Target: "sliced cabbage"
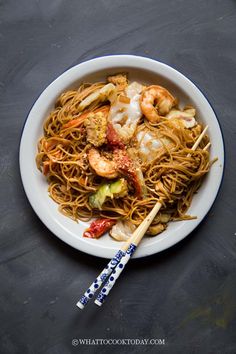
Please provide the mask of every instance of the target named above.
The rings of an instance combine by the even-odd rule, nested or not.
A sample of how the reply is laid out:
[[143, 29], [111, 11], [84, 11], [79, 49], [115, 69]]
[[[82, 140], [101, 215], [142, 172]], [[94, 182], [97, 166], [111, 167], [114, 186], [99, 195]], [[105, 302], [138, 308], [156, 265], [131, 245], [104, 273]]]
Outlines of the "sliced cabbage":
[[120, 179], [114, 182], [110, 183], [106, 183], [100, 186], [96, 192], [89, 197], [89, 203], [92, 208], [94, 208], [101, 209], [103, 204], [106, 200], [108, 198], [117, 198], [126, 196], [128, 192], [128, 187], [127, 182], [124, 178], [120, 178]]
[[82, 111], [94, 102], [96, 101], [101, 102], [108, 100], [112, 103], [116, 100], [117, 94], [117, 90], [115, 86], [111, 83], [109, 83], [102, 87], [103, 88], [98, 89], [92, 93], [83, 100], [80, 103], [78, 107], [79, 111]]

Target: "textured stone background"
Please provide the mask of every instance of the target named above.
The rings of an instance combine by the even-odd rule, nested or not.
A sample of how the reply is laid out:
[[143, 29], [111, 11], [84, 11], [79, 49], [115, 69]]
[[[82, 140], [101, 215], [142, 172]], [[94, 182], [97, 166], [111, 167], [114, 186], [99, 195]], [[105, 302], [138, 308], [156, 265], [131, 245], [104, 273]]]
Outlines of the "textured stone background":
[[[236, 353], [236, 262], [235, 188], [236, 90], [236, 2], [232, 0], [191, 1], [187, 0], [164, 1], [146, 0], [139, 1], [111, 0], [30, 0], [1, 0], [0, 5], [0, 115], [1, 122], [0, 159], [1, 192], [0, 207], [0, 353], [37, 353], [64, 354], [77, 352], [88, 353], [158, 352], [171, 353]], [[195, 82], [209, 98], [220, 120], [226, 143], [226, 166], [223, 184], [217, 199], [209, 215], [191, 235], [179, 244], [167, 251], [148, 258], [132, 261], [110, 295], [106, 304], [100, 309], [91, 304], [81, 313], [73, 306], [81, 293], [107, 262], [79, 252], [71, 248], [52, 235], [35, 215], [24, 193], [20, 178], [18, 162], [18, 151], [21, 132], [28, 112], [42, 90], [68, 67], [94, 57], [117, 53], [126, 53], [147, 56], [172, 65]], [[72, 338], [165, 338], [166, 346], [138, 346], [120, 347], [104, 346], [71, 346]]]

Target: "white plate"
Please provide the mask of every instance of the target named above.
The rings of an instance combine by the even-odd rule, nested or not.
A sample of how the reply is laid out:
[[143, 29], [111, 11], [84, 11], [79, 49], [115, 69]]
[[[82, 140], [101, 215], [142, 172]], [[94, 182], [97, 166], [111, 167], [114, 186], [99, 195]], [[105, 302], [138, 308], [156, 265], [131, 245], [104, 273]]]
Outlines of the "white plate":
[[78, 87], [82, 81], [96, 81], [104, 79], [108, 75], [123, 71], [129, 72], [129, 78], [140, 82], [161, 85], [169, 89], [173, 94], [179, 98], [181, 104], [191, 104], [197, 108], [197, 117], [204, 125], [209, 124], [208, 132], [212, 144], [211, 149], [211, 158], [218, 157], [218, 161], [213, 165], [198, 193], [194, 197], [189, 213], [198, 216], [196, 220], [176, 222], [170, 223], [166, 231], [155, 237], [143, 239], [133, 257], [142, 257], [159, 252], [175, 244], [191, 233], [207, 214], [217, 195], [222, 179], [224, 163], [224, 146], [220, 127], [214, 111], [208, 101], [199, 89], [186, 77], [174, 69], [162, 63], [147, 58], [127, 55], [116, 55], [93, 59], [75, 66], [65, 72], [49, 85], [36, 101], [29, 114], [24, 127], [20, 147], [20, 170], [25, 191], [34, 210], [42, 221], [55, 235], [68, 244], [81, 251], [100, 257], [111, 258], [122, 244], [106, 235], [97, 240], [82, 238], [83, 230], [89, 225], [83, 222], [77, 223], [61, 214], [58, 210], [58, 206], [47, 194], [48, 185], [44, 177], [36, 168], [35, 160], [38, 139], [42, 136], [43, 132], [42, 128], [43, 122], [54, 105], [57, 98], [62, 92], [73, 87]]

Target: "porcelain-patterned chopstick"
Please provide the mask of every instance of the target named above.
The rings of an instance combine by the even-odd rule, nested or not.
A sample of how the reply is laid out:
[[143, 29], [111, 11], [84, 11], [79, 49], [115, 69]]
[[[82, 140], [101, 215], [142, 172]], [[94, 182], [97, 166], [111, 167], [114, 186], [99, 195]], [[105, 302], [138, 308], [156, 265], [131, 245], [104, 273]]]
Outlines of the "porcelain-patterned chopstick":
[[117, 265], [120, 262], [121, 258], [125, 256], [125, 252], [121, 248], [107, 265], [95, 280], [91, 285], [86, 291], [79, 301], [77, 302], [76, 306], [80, 308], [81, 309], [85, 308], [84, 307], [93, 296], [94, 294], [99, 288], [106, 279]]
[[115, 255], [110, 261], [100, 274], [98, 276], [95, 280], [86, 291], [79, 301], [77, 302], [76, 306], [82, 310], [85, 306], [93, 296], [98, 289], [99, 289], [102, 284], [112, 272], [119, 262], [120, 262], [121, 258], [125, 256], [126, 252], [130, 245], [131, 241], [130, 238]]
[[118, 267], [114, 268], [111, 274], [111, 275], [98, 295], [95, 301], [94, 301], [96, 305], [101, 306], [105, 300], [110, 291], [127, 263], [136, 249], [137, 247], [136, 245], [132, 243], [127, 250], [125, 255], [121, 260], [117, 266]]
[[[82, 310], [85, 306], [93, 296], [95, 293], [106, 279], [112, 272], [121, 260], [122, 258], [126, 256], [126, 251], [129, 250], [129, 259], [137, 246], [131, 243], [134, 241], [137, 234], [137, 231], [141, 229], [142, 230], [144, 226], [144, 221], [149, 222], [147, 225], [146, 230], [148, 228], [154, 217], [153, 218], [149, 220], [149, 215], [152, 213], [153, 209], [148, 216], [144, 220], [134, 232], [132, 235], [126, 242], [122, 247], [111, 260], [91, 285], [86, 291], [79, 301], [77, 302], [76, 306]], [[160, 204], [157, 211], [155, 212], [157, 213], [161, 206], [160, 202], [159, 204]], [[133, 250], [133, 251], [131, 254], [131, 250]]]
[[136, 249], [154, 218], [160, 209], [162, 205], [160, 202], [157, 202], [151, 211], [148, 215], [138, 227], [130, 238], [129, 241], [130, 244], [128, 250], [127, 250], [125, 255], [120, 261], [116, 268], [114, 268], [108, 280], [105, 284], [95, 301], [95, 305], [101, 306], [105, 300], [105, 299], [114, 285], [124, 268], [127, 263]]

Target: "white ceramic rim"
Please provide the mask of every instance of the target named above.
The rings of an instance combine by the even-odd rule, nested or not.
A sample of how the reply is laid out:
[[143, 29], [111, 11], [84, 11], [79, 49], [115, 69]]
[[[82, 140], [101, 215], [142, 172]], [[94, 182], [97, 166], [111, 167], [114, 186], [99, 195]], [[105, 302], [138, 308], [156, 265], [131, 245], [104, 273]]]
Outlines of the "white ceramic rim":
[[107, 258], [112, 258], [117, 250], [121, 247], [121, 243], [115, 241], [113, 246], [100, 245], [97, 241], [79, 237], [72, 232], [60, 221], [60, 217], [56, 218], [47, 207], [45, 203], [45, 196], [37, 192], [37, 183], [34, 176], [29, 167], [29, 161], [24, 158], [29, 152], [29, 147], [33, 146], [32, 143], [36, 146], [37, 142], [31, 142], [30, 137], [31, 133], [35, 126], [35, 116], [40, 115], [41, 108], [51, 102], [51, 97], [54, 97], [55, 92], [60, 92], [62, 87], [70, 86], [72, 82], [83, 76], [90, 75], [98, 71], [120, 67], [134, 68], [152, 71], [165, 77], [177, 85], [183, 87], [188, 94], [197, 98], [198, 102], [204, 109], [211, 124], [211, 128], [214, 134], [214, 138], [217, 139], [216, 150], [220, 168], [217, 169], [214, 176], [214, 182], [207, 196], [198, 213], [198, 218], [195, 220], [181, 222], [182, 226], [171, 232], [161, 234], [157, 237], [152, 238], [152, 242], [148, 244], [142, 243], [135, 253], [133, 258], [137, 258], [146, 256], [157, 253], [170, 247], [182, 240], [194, 230], [203, 219], [209, 211], [216, 198], [222, 181], [224, 166], [224, 147], [222, 134], [219, 123], [213, 110], [209, 102], [195, 84], [178, 71], [167, 65], [158, 61], [144, 57], [129, 55], [113, 55], [93, 59], [77, 65], [67, 70], [49, 85], [41, 94], [33, 106], [26, 120], [21, 139], [19, 157], [21, 177], [25, 191], [31, 205], [38, 216], [52, 233], [71, 246], [86, 253], [97, 256]]

